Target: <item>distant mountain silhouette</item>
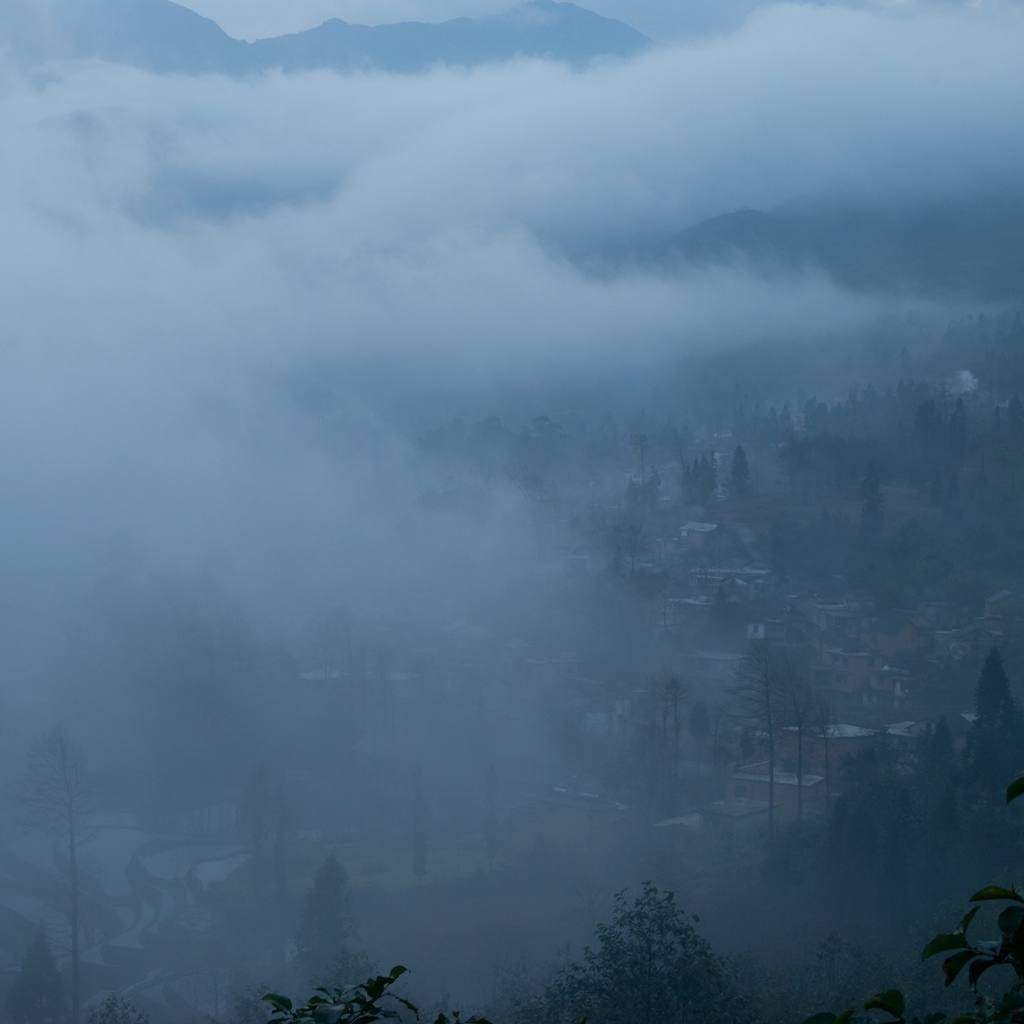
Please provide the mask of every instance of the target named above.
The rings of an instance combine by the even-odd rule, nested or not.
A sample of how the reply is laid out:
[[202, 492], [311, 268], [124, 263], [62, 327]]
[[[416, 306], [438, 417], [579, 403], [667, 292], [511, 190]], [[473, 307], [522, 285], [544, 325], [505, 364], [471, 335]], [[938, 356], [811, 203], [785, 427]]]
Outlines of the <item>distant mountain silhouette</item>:
[[1024, 192], [889, 208], [849, 202], [796, 203], [768, 212], [747, 209], [728, 213], [701, 222], [672, 239], [669, 248], [689, 262], [705, 265], [747, 265], [768, 273], [787, 273], [816, 267], [842, 285], [861, 290], [902, 291], [939, 297], [972, 297], [997, 300], [1024, 297]]
[[437, 24], [411, 22], [373, 26], [353, 25], [334, 18], [309, 31], [246, 43], [228, 36], [216, 23], [168, 0], [55, 0], [45, 16], [4, 0], [5, 13], [0, 13], [0, 30], [15, 56], [33, 62], [48, 59], [100, 59], [134, 66], [158, 73], [219, 73], [236, 75], [278, 68], [289, 71], [325, 68], [344, 72], [375, 69], [416, 74], [439, 64], [471, 67], [521, 56], [562, 60], [579, 67], [599, 56], [629, 57], [646, 49], [651, 41], [622, 22], [599, 16], [572, 3], [532, 0], [502, 14], [474, 19], [460, 18]]

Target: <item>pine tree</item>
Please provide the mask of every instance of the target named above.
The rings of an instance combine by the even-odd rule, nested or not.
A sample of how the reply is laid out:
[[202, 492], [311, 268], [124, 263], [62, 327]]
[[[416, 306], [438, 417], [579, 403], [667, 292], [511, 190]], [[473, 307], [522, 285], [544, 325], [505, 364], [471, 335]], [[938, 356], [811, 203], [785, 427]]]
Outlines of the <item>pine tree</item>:
[[12, 984], [8, 997], [8, 1012], [13, 1024], [64, 1024], [68, 1019], [68, 1007], [63, 985], [44, 927], [40, 925], [23, 957], [19, 975]]
[[741, 496], [745, 494], [749, 485], [750, 471], [745, 452], [741, 445], [736, 445], [731, 464], [731, 488], [734, 495]]
[[1016, 777], [1024, 765], [1024, 746], [1022, 740], [1024, 717], [1011, 692], [999, 650], [993, 647], [986, 658], [975, 691], [975, 718], [966, 740], [964, 756], [968, 779], [981, 801], [995, 806], [1001, 803], [1006, 779]]
[[334, 855], [326, 857], [317, 870], [312, 887], [306, 894], [296, 940], [299, 958], [310, 971], [322, 970], [342, 953], [356, 934], [347, 891], [347, 871]]

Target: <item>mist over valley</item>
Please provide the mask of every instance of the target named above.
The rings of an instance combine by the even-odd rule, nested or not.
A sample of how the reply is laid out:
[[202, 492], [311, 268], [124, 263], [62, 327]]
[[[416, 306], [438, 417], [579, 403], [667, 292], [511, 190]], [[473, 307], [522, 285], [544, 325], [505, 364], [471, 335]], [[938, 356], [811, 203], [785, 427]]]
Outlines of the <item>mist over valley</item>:
[[[0, 729], [0, 1019], [17, 1024], [242, 1024], [315, 1019], [314, 987], [336, 994], [375, 976], [432, 1020], [455, 1009], [500, 1024], [794, 1024], [887, 994], [868, 1014], [884, 1024], [964, 1011], [972, 1022], [1017, 1020], [1000, 984], [1018, 964], [1013, 917], [979, 918], [970, 936], [1002, 930], [1004, 946], [969, 947], [961, 906], [987, 882], [1014, 885], [1023, 853], [1020, 814], [1005, 790], [1024, 770], [1022, 469], [1024, 454], [1023, 22], [1019, 3], [599, 3], [351, 0], [183, 6], [164, 0], [8, 0], [0, 13], [0, 310]], [[976, 996], [919, 955], [937, 930], [944, 954], [997, 960]], [[355, 1022], [340, 1000], [324, 1019]]]

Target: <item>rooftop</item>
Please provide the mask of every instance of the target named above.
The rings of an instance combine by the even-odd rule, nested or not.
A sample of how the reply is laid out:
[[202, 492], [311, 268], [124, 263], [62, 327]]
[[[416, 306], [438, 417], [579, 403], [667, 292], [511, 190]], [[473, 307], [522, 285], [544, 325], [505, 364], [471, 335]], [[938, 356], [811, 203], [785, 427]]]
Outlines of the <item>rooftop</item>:
[[[762, 772], [758, 770], [760, 766], [754, 765], [738, 768], [731, 779], [743, 781], [757, 781], [768, 782], [769, 776], [766, 771]], [[798, 779], [796, 773], [775, 770], [774, 779], [776, 785], [797, 785]], [[824, 776], [809, 774], [804, 774], [800, 781], [805, 788], [824, 782]]]
[[767, 814], [769, 807], [768, 801], [764, 801], [746, 798], [733, 798], [715, 801], [701, 808], [701, 813], [730, 818], [740, 818], [754, 815]]

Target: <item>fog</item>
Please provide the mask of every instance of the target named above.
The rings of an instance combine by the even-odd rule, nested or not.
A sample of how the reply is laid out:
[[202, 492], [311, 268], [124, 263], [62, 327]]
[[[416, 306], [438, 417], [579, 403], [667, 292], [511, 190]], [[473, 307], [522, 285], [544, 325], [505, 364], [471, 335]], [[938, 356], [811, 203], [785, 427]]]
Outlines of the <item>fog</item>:
[[[1021, 167], [1023, 141], [1007, 128], [1021, 99], [1020, 23], [1014, 14], [955, 13], [903, 21], [836, 9], [781, 7], [763, 12], [734, 37], [576, 74], [556, 65], [529, 63], [421, 77], [274, 75], [254, 81], [157, 77], [108, 66], [58, 68], [43, 82], [7, 78], [0, 117], [10, 145], [3, 156], [3, 214], [9, 240], [2, 286], [6, 338], [4, 415], [17, 446], [8, 471], [27, 474], [17, 507], [32, 530], [49, 515], [60, 519], [73, 492], [79, 529], [96, 543], [122, 529], [149, 537], [147, 549], [174, 562], [232, 547], [241, 524], [255, 532], [241, 550], [277, 544], [277, 503], [259, 492], [324, 493], [320, 454], [272, 382], [326, 360], [386, 375], [395, 389], [447, 382], [492, 388], [499, 378], [632, 363], [757, 337], [811, 336], [868, 322], [891, 306], [877, 297], [842, 293], [817, 274], [781, 282], [722, 268], [678, 273], [628, 263], [596, 273], [604, 248], [647, 245], [714, 214], [747, 207], [768, 209], [800, 197], [847, 191], [889, 205], [1006, 188]], [[344, 414], [365, 427], [385, 414], [365, 397]], [[56, 564], [84, 557], [78, 538]], [[401, 459], [402, 442], [392, 437], [385, 458]], [[923, 308], [909, 295], [895, 309]]]
[[[230, 995], [264, 984], [305, 996], [314, 974], [297, 922], [318, 862], [332, 852], [348, 865], [358, 937], [345, 936], [347, 955], [414, 966], [413, 995], [517, 1020], [560, 947], [575, 956], [620, 889], [648, 879], [684, 890], [722, 951], [768, 955], [771, 944], [742, 933], [742, 900], [762, 925], [791, 899], [782, 931], [798, 954], [814, 893], [772, 887], [773, 846], [730, 846], [743, 885], [733, 894], [698, 839], [666, 852], [653, 822], [695, 817], [709, 800], [746, 799], [729, 779], [763, 734], [730, 701], [735, 681], [703, 676], [692, 659], [708, 650], [741, 661], [753, 623], [787, 618], [803, 599], [920, 616], [926, 601], [957, 608], [926, 663], [906, 665], [918, 702], [837, 710], [834, 721], [866, 730], [968, 711], [982, 651], [944, 635], [982, 615], [1014, 668], [1016, 618], [994, 630], [985, 597], [1024, 579], [1012, 537], [1017, 489], [1012, 465], [986, 541], [945, 541], [977, 564], [890, 580], [865, 545], [879, 471], [896, 549], [977, 475], [1002, 488], [1007, 447], [984, 431], [1009, 421], [1019, 366], [1006, 353], [1021, 292], [908, 287], [893, 259], [891, 287], [851, 287], [809, 258], [762, 257], [727, 240], [728, 259], [689, 259], [677, 245], [682, 232], [737, 211], [866, 211], [884, 221], [1021, 201], [1024, 17], [1018, 4], [595, 3], [592, 9], [645, 31], [658, 45], [630, 61], [598, 57], [582, 72], [555, 60], [522, 60], [419, 74], [156, 75], [95, 60], [24, 66], [12, 41], [0, 55], [0, 475], [0, 660], [5, 754], [3, 986], [13, 992], [35, 924], [44, 919], [70, 987], [62, 853], [23, 825], [15, 786], [35, 739], [60, 723], [96, 772], [94, 847], [80, 1019], [112, 991], [131, 996], [152, 1021], [231, 1020]], [[499, 13], [503, 2], [314, 0], [283, 4], [204, 0], [194, 8], [240, 39], [299, 31], [332, 17], [372, 24]], [[665, 672], [724, 723], [706, 764], [697, 726], [681, 755], [678, 710], [670, 782], [645, 775], [641, 719]], [[513, 823], [522, 807], [554, 785], [591, 788], [621, 815], [613, 841], [588, 836], [584, 852]], [[931, 395], [950, 424], [947, 389], [977, 431], [945, 461], [907, 446]], [[706, 624], [712, 594], [691, 592], [693, 575], [727, 563], [774, 575]], [[839, 482], [813, 482], [789, 455], [816, 430], [849, 446]], [[128, 861], [192, 894], [144, 927]], [[412, 875], [412, 773], [426, 792], [431, 869]], [[498, 853], [481, 854], [487, 765], [501, 778]], [[712, 554], [676, 550], [695, 520], [731, 538]], [[850, 922], [814, 920], [807, 934], [871, 934], [849, 905]], [[245, 823], [270, 792], [284, 810], [265, 834]], [[180, 881], [211, 861], [227, 865], [210, 888]], [[716, 488], [688, 483], [702, 455], [719, 468]], [[281, 852], [273, 885], [259, 873], [270, 833]], [[494, 977], [524, 963], [517, 1003]], [[786, 648], [824, 651], [827, 637], [791, 634]], [[752, 463], [750, 490], [732, 461], [740, 443]], [[836, 408], [830, 428], [813, 428], [817, 401]], [[945, 876], [928, 899], [966, 895]], [[155, 842], [183, 859], [156, 868]]]

